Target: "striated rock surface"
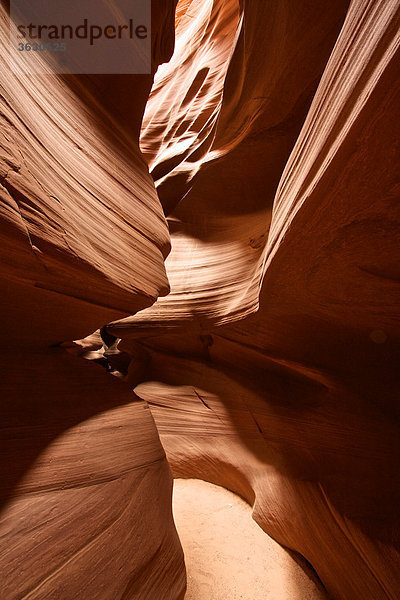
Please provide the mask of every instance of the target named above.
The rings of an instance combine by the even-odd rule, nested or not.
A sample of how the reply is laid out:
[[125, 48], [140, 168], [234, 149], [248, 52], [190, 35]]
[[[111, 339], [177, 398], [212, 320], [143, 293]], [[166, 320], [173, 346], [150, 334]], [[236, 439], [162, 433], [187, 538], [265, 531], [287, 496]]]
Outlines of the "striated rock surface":
[[[182, 554], [171, 517], [171, 477], [157, 429], [175, 477], [203, 479], [238, 493], [253, 506], [253, 517], [268, 535], [309, 560], [332, 598], [339, 600], [397, 600], [400, 588], [398, 371], [400, 333], [399, 174], [400, 4], [398, 0], [307, 1], [266, 3], [254, 0], [180, 0], [176, 14], [176, 50], [170, 62], [159, 68], [148, 100], [152, 77], [31, 77], [6, 70], [3, 84], [0, 224], [4, 390], [1, 451], [4, 457], [1, 568], [6, 599], [31, 598], [182, 599], [185, 587]], [[174, 2], [153, 4], [153, 69], [172, 55]], [[124, 381], [125, 385], [79, 359], [79, 355], [97, 361]], [[60, 348], [53, 345], [83, 337], [107, 324], [100, 332]], [[141, 128], [140, 145], [157, 188], [158, 196], [137, 144]], [[6, 43], [7, 17], [3, 15], [2, 42]]]
[[187, 3], [187, 11], [179, 20], [177, 34], [177, 51], [171, 61], [158, 71], [145, 115], [141, 140], [141, 145], [150, 162], [150, 166], [165, 212], [170, 215], [169, 221], [173, 250], [166, 263], [172, 293], [148, 310], [113, 327], [116, 335], [122, 335], [123, 327], [178, 328], [187, 326], [199, 328], [206, 324], [221, 324], [246, 317], [258, 309], [259, 290], [275, 191], [287, 159], [294, 144], [344, 18], [347, 1], [321, 8], [320, 2], [300, 2], [294, 7], [284, 1], [275, 3], [245, 2], [239, 11], [237, 1], [211, 1]]
[[[97, 365], [88, 365], [56, 345], [60, 342], [79, 338], [107, 322], [145, 307], [170, 290], [163, 263], [170, 247], [168, 229], [154, 186], [136, 142], [152, 76], [58, 77], [51, 73], [40, 76], [27, 75], [20, 64], [12, 72], [8, 64], [8, 16], [1, 8], [1, 39], [0, 268], [2, 349], [1, 354], [0, 591], [1, 600], [31, 599], [44, 600], [106, 599], [173, 600], [184, 598], [185, 574], [183, 555], [171, 515], [172, 477], [149, 408], [126, 387], [107, 376]], [[153, 64], [168, 59], [173, 47], [173, 1], [167, 10], [153, 12], [155, 22]], [[136, 106], [114, 106], [118, 92], [136, 90]]]
[[[169, 289], [163, 262], [169, 250], [169, 236], [153, 184], [133, 137], [108, 115], [95, 96], [101, 94], [102, 84], [114, 85], [114, 76], [88, 77], [67, 77], [63, 80], [51, 74], [40, 76], [28, 75], [23, 70], [12, 72], [7, 63], [8, 23], [6, 15], [2, 13], [2, 43], [5, 49], [2, 55], [2, 150], [0, 168], [2, 187], [1, 225], [2, 229], [2, 276], [7, 278], [8, 286], [21, 285], [26, 286], [23, 300], [21, 292], [15, 294], [16, 302], [23, 301], [29, 306], [29, 294], [33, 299], [46, 296], [36, 294], [38, 289], [53, 292], [95, 305], [102, 311], [131, 313], [152, 303], [159, 295], [168, 293]], [[151, 85], [151, 75], [132, 81], [126, 78], [125, 83], [138, 88], [139, 110], [144, 108], [145, 96]], [[45, 323], [56, 342], [70, 338], [57, 331], [57, 324], [48, 320], [56, 316], [45, 298], [43, 305], [48, 314]], [[82, 319], [81, 334], [87, 333], [87, 315], [80, 302], [75, 309], [65, 307], [77, 320]], [[131, 130], [140, 128], [140, 121]], [[21, 61], [27, 60], [21, 52]]]
[[123, 385], [113, 380], [96, 365], [88, 365], [61, 350], [50, 349], [25, 355], [15, 354], [19, 362], [3, 376], [2, 427], [0, 442], [1, 461], [0, 574], [1, 596], [5, 600], [24, 598], [41, 600], [91, 598], [175, 599], [184, 597], [185, 581], [182, 550], [172, 521], [171, 503], [172, 483], [169, 467], [148, 407]]
[[[272, 537], [308, 558], [334, 599], [397, 599], [399, 592], [399, 480], [398, 377], [400, 288], [398, 176], [399, 16], [399, 2], [356, 0], [347, 6], [323, 7], [316, 3], [278, 4], [272, 9], [243, 3], [235, 49], [227, 73], [213, 143], [196, 165], [182, 155], [181, 136], [175, 133], [179, 166], [172, 164], [173, 140], [160, 136], [160, 148], [149, 157], [157, 180], [157, 162], [166, 152], [172, 167], [159, 179], [160, 200], [168, 199], [168, 181], [181, 200], [171, 214], [172, 252], [166, 263], [172, 294], [135, 316], [110, 324], [107, 330], [122, 338], [120, 348], [138, 357], [141, 344], [146, 360], [133, 359], [129, 371], [133, 382], [142, 379], [135, 392], [149, 402], [175, 476], [201, 478], [236, 491], [254, 505], [254, 518]], [[274, 80], [268, 79], [272, 68], [263, 71], [260, 57], [251, 77], [254, 89], [267, 82], [268, 96], [236, 138], [234, 123], [241, 114], [229, 109], [239, 96], [241, 111], [252, 106], [253, 94], [228, 82], [251, 76], [236, 66], [249, 55], [242, 45], [255, 43], [262, 22], [264, 30], [281, 31], [280, 45], [275, 39], [276, 64], [263, 45], [266, 64], [277, 65]], [[260, 126], [275, 114], [286, 111], [277, 128]], [[322, 77], [310, 106], [304, 98], [322, 72]], [[311, 74], [309, 81], [300, 69], [302, 49]], [[307, 90], [299, 109], [293, 113], [295, 101]], [[287, 63], [278, 52], [291, 47]], [[304, 18], [312, 7], [316, 19]], [[337, 27], [341, 17], [345, 20], [337, 38]], [[204, 91], [204, 111], [211, 101]]]

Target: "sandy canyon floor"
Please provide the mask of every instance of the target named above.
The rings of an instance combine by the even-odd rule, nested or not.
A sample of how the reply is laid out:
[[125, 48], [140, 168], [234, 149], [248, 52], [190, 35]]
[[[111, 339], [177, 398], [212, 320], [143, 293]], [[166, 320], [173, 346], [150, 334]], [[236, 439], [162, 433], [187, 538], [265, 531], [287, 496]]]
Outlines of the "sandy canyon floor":
[[296, 560], [283, 548], [261, 530], [251, 517], [251, 507], [238, 496], [223, 488], [198, 480], [191, 479], [187, 480], [177, 479], [174, 484], [173, 508], [175, 521], [184, 551], [188, 577], [188, 589], [184, 600], [327, 600], [328, 597], [306, 564], [301, 564], [301, 560]]

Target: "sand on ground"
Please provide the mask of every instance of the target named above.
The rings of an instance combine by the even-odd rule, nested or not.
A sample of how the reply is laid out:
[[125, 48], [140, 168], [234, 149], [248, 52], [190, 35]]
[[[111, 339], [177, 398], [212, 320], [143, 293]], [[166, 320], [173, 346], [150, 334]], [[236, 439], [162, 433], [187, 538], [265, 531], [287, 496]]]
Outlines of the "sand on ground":
[[174, 483], [174, 493], [173, 506], [175, 521], [184, 551], [188, 577], [188, 587], [185, 600], [327, 600], [327, 596], [306, 563], [300, 564], [283, 548], [265, 533], [261, 529], [252, 519], [250, 506], [238, 496], [223, 488], [199, 480], [189, 479], [176, 479]]

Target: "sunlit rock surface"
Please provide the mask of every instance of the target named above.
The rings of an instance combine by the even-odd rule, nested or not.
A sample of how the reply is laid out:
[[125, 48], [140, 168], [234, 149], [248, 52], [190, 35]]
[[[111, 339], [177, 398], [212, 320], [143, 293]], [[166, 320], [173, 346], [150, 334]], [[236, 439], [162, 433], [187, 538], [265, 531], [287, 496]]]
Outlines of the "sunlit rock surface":
[[[2, 453], [4, 457], [2, 571], [7, 598], [75, 598], [82, 587], [87, 596], [108, 599], [182, 599], [185, 586], [182, 554], [171, 517], [171, 478], [148, 404], [175, 477], [200, 478], [238, 493], [253, 506], [253, 517], [268, 535], [308, 559], [332, 598], [339, 600], [397, 600], [400, 591], [398, 373], [400, 331], [399, 172], [400, 2], [396, 0], [311, 1], [266, 3], [260, 0], [180, 0], [176, 14], [176, 50], [171, 60], [159, 68], [150, 94], [152, 78], [57, 78], [50, 74], [33, 81], [4, 67], [1, 171], [2, 315], [4, 386]], [[153, 65], [168, 61], [173, 50], [173, 3], [155, 3]], [[98, 361], [126, 383], [119, 382], [79, 356]]]
[[[399, 593], [399, 432], [397, 428], [400, 290], [398, 177], [399, 2], [357, 2], [323, 9], [318, 3], [276, 4], [274, 10], [244, 3], [234, 44], [213, 144], [195, 166], [186, 158], [158, 181], [161, 201], [175, 181], [182, 198], [169, 216], [173, 250], [166, 263], [172, 294], [137, 315], [110, 325], [108, 330], [123, 338], [119, 347], [137, 355], [141, 343], [147, 359], [141, 369], [130, 368], [143, 381], [135, 391], [149, 402], [176, 477], [200, 477], [238, 492], [254, 504], [254, 519], [274, 538], [308, 558], [333, 598], [397, 598]], [[257, 38], [261, 21], [265, 30], [278, 31], [272, 57], [266, 47], [246, 70], [239, 70]], [[173, 141], [160, 136], [159, 154], [150, 158], [157, 176], [157, 156], [172, 152]], [[233, 110], [234, 100], [249, 115], [248, 130], [242, 123], [235, 138], [235, 121], [243, 113]], [[269, 90], [253, 116], [254, 88]], [[229, 86], [230, 77], [240, 79], [253, 81], [252, 87]], [[153, 117], [151, 100], [146, 110], [150, 128]], [[180, 135], [176, 134], [176, 155], [181, 157]], [[265, 126], [279, 113], [278, 127]], [[206, 89], [204, 111], [210, 108]], [[300, 96], [302, 109], [293, 109]], [[182, 186], [182, 172], [189, 174]], [[201, 90], [195, 99], [200, 107]]]
[[171, 61], [159, 70], [146, 110], [140, 146], [149, 157], [150, 165], [165, 212], [169, 215], [173, 250], [166, 264], [172, 293], [150, 309], [127, 321], [128, 326], [174, 328], [185, 327], [188, 322], [191, 328], [240, 319], [257, 310], [261, 278], [275, 191], [286, 162], [296, 140], [345, 15], [347, 2], [338, 2], [322, 8], [320, 2], [300, 2], [293, 6], [285, 2], [245, 2], [240, 12], [237, 1], [228, 0], [209, 1], [192, 0], [178, 22], [176, 52]]
[[[185, 587], [184, 558], [171, 516], [172, 477], [151, 413], [145, 403], [95, 365], [89, 365], [54, 344], [78, 338], [109, 321], [144, 308], [170, 290], [163, 263], [170, 246], [167, 226], [153, 183], [136, 141], [152, 77], [82, 77], [30, 76], [8, 66], [8, 17], [1, 9], [1, 80], [0, 229], [1, 251], [0, 269], [2, 349], [1, 354], [0, 593], [2, 600], [31, 599], [68, 600], [134, 598], [138, 600], [183, 599]], [[104, 90], [126, 91], [130, 84], [136, 91], [136, 107], [127, 113], [123, 106], [113, 109], [102, 102]], [[168, 59], [173, 46], [173, 18], [169, 17], [169, 34], [164, 33], [166, 16], [161, 12], [159, 43], [153, 57], [156, 63]]]

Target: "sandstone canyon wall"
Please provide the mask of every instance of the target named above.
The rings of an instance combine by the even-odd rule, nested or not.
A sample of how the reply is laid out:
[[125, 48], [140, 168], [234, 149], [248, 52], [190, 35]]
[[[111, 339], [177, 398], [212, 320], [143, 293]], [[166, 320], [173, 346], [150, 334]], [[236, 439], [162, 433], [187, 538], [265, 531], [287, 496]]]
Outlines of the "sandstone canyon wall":
[[[4, 416], [3, 534], [8, 548], [1, 557], [6, 598], [183, 598], [185, 584], [182, 555], [170, 511], [171, 479], [163, 448], [175, 476], [203, 479], [235, 491], [253, 505], [255, 521], [277, 541], [306, 557], [333, 598], [340, 600], [396, 600], [399, 596], [399, 431], [398, 427], [400, 272], [399, 152], [400, 4], [397, 0], [316, 1], [180, 0], [176, 14], [176, 48], [171, 60], [174, 4], [154, 3], [154, 65], [160, 65], [148, 100], [152, 78], [58, 78], [51, 74], [33, 81], [2, 68], [4, 82], [1, 222]], [[122, 341], [108, 354], [109, 367], [125, 384], [54, 344], [83, 337], [107, 323], [106, 332]], [[98, 358], [101, 338], [94, 336], [70, 346], [75, 353]], [[137, 89], [136, 104], [128, 100], [127, 90]], [[141, 155], [136, 144], [144, 110], [140, 139]]]
[[[170, 247], [168, 230], [153, 183], [136, 142], [152, 76], [57, 77], [51, 73], [39, 76], [25, 74], [23, 68], [12, 71], [7, 63], [9, 18], [2, 8], [1, 102], [1, 276], [2, 351], [0, 585], [2, 600], [26, 598], [70, 600], [81, 598], [183, 598], [185, 587], [183, 556], [172, 518], [171, 503], [172, 477], [154, 422], [146, 404], [97, 367], [65, 352], [58, 343], [79, 338], [110, 320], [142, 309], [170, 290], [163, 263]], [[169, 20], [159, 11], [159, 41], [152, 56], [156, 63], [168, 60], [173, 48], [173, 2]], [[138, 105], [128, 110], [115, 104], [119, 93], [132, 85]]]

